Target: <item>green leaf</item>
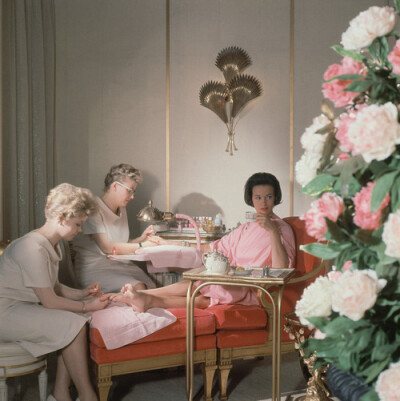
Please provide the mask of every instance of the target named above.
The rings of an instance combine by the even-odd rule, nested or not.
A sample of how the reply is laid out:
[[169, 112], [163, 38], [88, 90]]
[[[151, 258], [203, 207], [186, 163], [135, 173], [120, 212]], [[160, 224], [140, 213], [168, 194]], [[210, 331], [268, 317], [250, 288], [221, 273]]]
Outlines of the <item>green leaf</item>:
[[381, 161], [374, 160], [370, 163], [369, 168], [375, 177], [376, 176], [381, 175], [384, 171], [388, 170], [388, 166], [385, 162]]
[[368, 383], [372, 382], [391, 361], [391, 355], [388, 355], [384, 360], [373, 363], [372, 363], [363, 371], [359, 373], [363, 375], [364, 376], [366, 376], [365, 382]]
[[390, 193], [391, 199], [390, 204], [391, 202], [391, 210], [394, 211], [395, 211], [400, 208], [400, 176], [398, 177], [397, 177], [393, 183]]
[[324, 80], [325, 83], [330, 82], [334, 80], [364, 80], [365, 78], [365, 76], [360, 74], [343, 74], [334, 77], [328, 80]]
[[355, 81], [349, 84], [344, 90], [344, 91], [351, 92], [355, 92], [359, 93], [367, 91], [371, 86], [373, 83], [374, 82], [368, 79], [363, 79], [365, 80], [361, 80]]
[[355, 60], [362, 62], [364, 62], [365, 58], [362, 54], [357, 52], [358, 51], [351, 50], [347, 50], [343, 48], [344, 47], [337, 45], [335, 45], [331, 47], [331, 48], [343, 57], [348, 56], [354, 59]]
[[400, 0], [393, 0], [395, 9], [398, 15], [399, 13], [400, 15]]
[[371, 212], [375, 212], [378, 209], [386, 195], [387, 195], [395, 179], [400, 173], [399, 171], [393, 171], [386, 173], [379, 177], [376, 181], [373, 191], [371, 199]]
[[300, 246], [300, 249], [304, 251], [320, 258], [329, 260], [335, 258], [340, 254], [341, 250], [347, 248], [350, 244], [343, 244], [345, 245], [337, 244], [330, 244], [313, 243], [309, 244]]
[[332, 176], [327, 174], [319, 174], [310, 182], [302, 189], [302, 192], [307, 194], [311, 196], [315, 196], [330, 189], [335, 179], [336, 178]]
[[328, 240], [333, 240], [337, 242], [341, 242], [347, 240], [347, 236], [346, 235], [341, 228], [337, 224], [326, 218], [325, 219], [328, 229], [327, 235], [328, 234], [329, 234], [329, 238], [326, 236]]
[[364, 394], [360, 400], [361, 401], [379, 401], [380, 399], [378, 395], [375, 390], [371, 389], [373, 390], [371, 390]]

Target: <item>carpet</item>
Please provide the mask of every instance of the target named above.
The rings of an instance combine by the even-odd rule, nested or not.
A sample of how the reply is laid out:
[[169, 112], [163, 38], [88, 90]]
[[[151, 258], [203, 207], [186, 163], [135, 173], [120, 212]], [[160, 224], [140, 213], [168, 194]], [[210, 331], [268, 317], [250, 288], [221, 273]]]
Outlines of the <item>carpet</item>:
[[[302, 396], [304, 396], [306, 395], [306, 391], [305, 389], [303, 390], [298, 390], [293, 392], [287, 393], [282, 393], [281, 396], [281, 401], [295, 401]], [[330, 397], [332, 401], [340, 401], [338, 398], [334, 397]], [[271, 397], [270, 399], [259, 400], [262, 401], [271, 401]]]

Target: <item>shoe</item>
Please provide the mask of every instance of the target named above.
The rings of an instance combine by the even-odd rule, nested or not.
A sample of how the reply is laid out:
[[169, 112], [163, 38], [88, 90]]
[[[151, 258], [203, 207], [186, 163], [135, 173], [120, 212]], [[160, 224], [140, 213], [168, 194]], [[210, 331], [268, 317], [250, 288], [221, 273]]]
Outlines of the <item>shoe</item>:
[[51, 395], [50, 394], [47, 398], [47, 401], [58, 401], [54, 398], [56, 397], [54, 397]]

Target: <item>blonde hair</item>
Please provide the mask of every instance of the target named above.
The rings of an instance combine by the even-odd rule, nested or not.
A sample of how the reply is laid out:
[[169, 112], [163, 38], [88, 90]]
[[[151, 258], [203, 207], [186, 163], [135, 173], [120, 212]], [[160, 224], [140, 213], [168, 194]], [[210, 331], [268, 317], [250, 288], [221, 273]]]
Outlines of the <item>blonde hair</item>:
[[50, 219], [58, 217], [68, 220], [77, 217], [90, 216], [98, 212], [98, 205], [91, 191], [87, 189], [78, 187], [67, 183], [63, 183], [50, 190], [46, 203], [45, 210], [45, 215], [46, 219]]
[[113, 182], [117, 181], [121, 181], [127, 178], [133, 180], [137, 183], [142, 183], [142, 175], [141, 171], [128, 164], [123, 163], [121, 164], [112, 166], [109, 171], [105, 178], [104, 183], [104, 192], [107, 192]]

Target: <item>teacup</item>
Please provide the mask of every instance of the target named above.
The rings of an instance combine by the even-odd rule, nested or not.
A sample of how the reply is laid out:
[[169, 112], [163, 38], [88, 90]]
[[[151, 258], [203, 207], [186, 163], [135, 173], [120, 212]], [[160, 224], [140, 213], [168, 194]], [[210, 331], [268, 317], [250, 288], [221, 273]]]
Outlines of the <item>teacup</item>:
[[247, 222], [254, 222], [256, 217], [256, 213], [252, 211], [249, 211], [245, 212], [245, 218]]

